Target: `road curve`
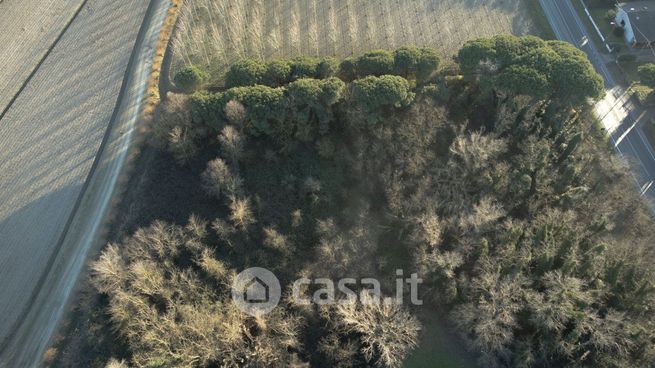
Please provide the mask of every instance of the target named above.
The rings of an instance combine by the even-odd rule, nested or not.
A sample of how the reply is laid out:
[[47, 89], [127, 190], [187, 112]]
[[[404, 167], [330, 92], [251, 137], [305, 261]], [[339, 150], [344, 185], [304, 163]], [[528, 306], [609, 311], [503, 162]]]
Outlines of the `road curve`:
[[68, 298], [83, 267], [89, 250], [98, 240], [98, 231], [105, 216], [129, 147], [149, 80], [155, 46], [170, 4], [170, 0], [112, 0], [89, 0], [14, 102], [0, 122], [0, 296], [0, 367], [29, 367], [39, 365], [42, 354], [65, 308]]
[[590, 60], [598, 72], [604, 79], [607, 95], [594, 106], [595, 112], [606, 130], [616, 150], [627, 160], [631, 163], [633, 175], [642, 195], [646, 197], [654, 213], [653, 201], [655, 197], [655, 152], [646, 138], [642, 130], [647, 112], [642, 108], [634, 104], [626, 90], [619, 85], [608, 68], [605, 59], [592, 40], [596, 36], [592, 30], [588, 30], [573, 6], [572, 2], [581, 0], [540, 0], [541, 5], [552, 28], [558, 39], [572, 43], [588, 54]]

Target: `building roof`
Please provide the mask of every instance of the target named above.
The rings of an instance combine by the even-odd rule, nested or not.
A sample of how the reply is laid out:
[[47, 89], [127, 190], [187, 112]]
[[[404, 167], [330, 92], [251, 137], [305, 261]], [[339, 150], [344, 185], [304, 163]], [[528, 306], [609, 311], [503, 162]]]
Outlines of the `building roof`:
[[631, 23], [637, 43], [655, 42], [655, 0], [649, 1], [637, 1], [621, 3], [617, 5], [627, 13]]

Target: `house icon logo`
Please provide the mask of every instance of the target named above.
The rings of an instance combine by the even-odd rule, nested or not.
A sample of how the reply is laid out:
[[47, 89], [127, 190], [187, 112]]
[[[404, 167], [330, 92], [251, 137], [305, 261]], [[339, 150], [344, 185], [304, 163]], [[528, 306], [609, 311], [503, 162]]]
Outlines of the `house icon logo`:
[[268, 313], [274, 309], [279, 302], [281, 295], [281, 289], [279, 281], [275, 275], [270, 271], [266, 269], [257, 267], [253, 267], [243, 271], [236, 276], [232, 285], [232, 293], [233, 301], [240, 310], [254, 316]]
[[255, 277], [246, 284], [243, 297], [247, 302], [252, 303], [267, 303], [270, 299], [270, 289], [268, 285], [262, 280], [258, 277]]

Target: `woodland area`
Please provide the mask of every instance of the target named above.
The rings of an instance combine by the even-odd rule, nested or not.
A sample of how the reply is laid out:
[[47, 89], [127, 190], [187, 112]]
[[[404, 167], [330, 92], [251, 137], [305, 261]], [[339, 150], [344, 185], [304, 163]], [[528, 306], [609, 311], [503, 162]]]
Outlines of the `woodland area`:
[[[158, 221], [107, 247], [93, 266], [92, 281], [103, 298], [114, 334], [127, 342], [114, 366], [159, 367], [398, 367], [420, 341], [422, 329], [418, 311], [439, 314], [464, 339], [481, 367], [551, 367], [556, 366], [647, 367], [655, 360], [653, 262], [654, 224], [623, 162], [614, 155], [587, 110], [587, 101], [602, 96], [603, 84], [584, 54], [569, 44], [532, 37], [499, 36], [467, 42], [453, 61], [441, 60], [435, 49], [410, 47], [374, 51], [342, 60], [307, 57], [263, 62], [246, 58], [232, 65], [224, 77], [226, 87], [216, 88], [205, 83], [214, 78], [195, 66], [181, 71], [174, 80], [186, 94], [169, 94], [158, 108], [153, 126], [153, 141], [169, 159], [171, 170], [201, 162], [205, 170], [200, 175], [179, 178], [204, 189], [206, 206], [184, 224]], [[384, 296], [392, 293], [396, 268], [418, 273], [425, 281], [421, 288], [422, 306], [387, 304], [299, 305], [287, 298], [270, 314], [252, 318], [235, 308], [230, 298], [231, 279], [238, 271], [253, 266], [269, 268], [286, 285], [299, 277], [378, 277]], [[195, 194], [181, 189], [169, 207], [180, 206]], [[164, 192], [155, 192], [152, 198], [172, 198]]]

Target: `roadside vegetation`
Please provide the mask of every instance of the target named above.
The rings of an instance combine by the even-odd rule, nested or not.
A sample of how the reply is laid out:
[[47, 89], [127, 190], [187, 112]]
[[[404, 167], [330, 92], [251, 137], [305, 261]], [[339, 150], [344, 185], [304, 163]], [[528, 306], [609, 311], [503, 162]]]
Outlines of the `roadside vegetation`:
[[[227, 87], [209, 91], [195, 81], [189, 95], [170, 94], [158, 108], [152, 138], [168, 160], [160, 177], [150, 177], [150, 200], [196, 214], [187, 218], [146, 224], [126, 238], [108, 246], [93, 266], [92, 282], [103, 296], [109, 322], [127, 347], [112, 354], [137, 367], [259, 367], [400, 367], [436, 318], [449, 322], [482, 367], [592, 366], [597, 367], [648, 366], [655, 359], [653, 223], [625, 166], [605, 145], [603, 135], [583, 112], [586, 101], [602, 97], [602, 81], [583, 53], [569, 44], [530, 37], [499, 36], [466, 42], [453, 63], [442, 60], [435, 49], [411, 47], [367, 52], [347, 59], [300, 57], [263, 62], [246, 58], [233, 63], [222, 77]], [[420, 291], [424, 306], [370, 304], [343, 306], [298, 305], [286, 297], [274, 313], [259, 317], [246, 316], [229, 301], [229, 286], [235, 272], [250, 266], [268, 267], [287, 287], [297, 277], [378, 277], [384, 297], [392, 293], [396, 268], [418, 272], [425, 282]], [[172, 196], [167, 188], [168, 173], [185, 173]]]
[[631, 88], [635, 96], [643, 106], [655, 106], [655, 64], [651, 63], [641, 65], [637, 68], [638, 80]]

